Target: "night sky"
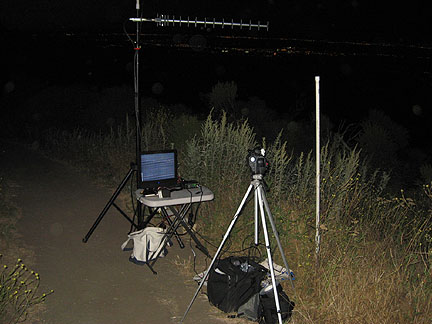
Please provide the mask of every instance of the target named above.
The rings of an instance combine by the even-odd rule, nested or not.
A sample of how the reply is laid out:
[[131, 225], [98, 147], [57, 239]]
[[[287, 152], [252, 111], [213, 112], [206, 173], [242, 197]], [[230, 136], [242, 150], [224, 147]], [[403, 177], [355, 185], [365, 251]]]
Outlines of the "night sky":
[[[356, 38], [360, 36], [362, 40], [383, 39], [390, 41], [414, 41], [422, 43], [431, 40], [431, 19], [429, 0], [398, 1], [342, 0], [324, 1], [320, 0], [306, 1], [271, 0], [251, 1], [240, 0], [236, 1], [221, 0], [217, 1], [204, 0], [200, 1], [157, 1], [142, 1], [143, 15], [150, 18], [158, 14], [210, 17], [233, 19], [270, 21], [273, 33], [279, 33], [285, 35], [320, 35], [324, 38]], [[2, 0], [0, 6], [2, 30], [22, 30], [35, 32], [46, 31], [76, 30], [118, 31], [118, 25], [135, 14], [135, 1], [101, 0], [64, 0], [54, 1], [50, 0], [24, 1]]]
[[[201, 105], [200, 96], [205, 93], [218, 81], [236, 81], [239, 87], [239, 100], [256, 96], [264, 100], [269, 107], [282, 113], [299, 98], [314, 95], [314, 75], [321, 75], [322, 109], [336, 124], [342, 120], [357, 121], [364, 117], [370, 109], [380, 109], [411, 130], [414, 147], [418, 141], [427, 137], [432, 114], [432, 101], [430, 97], [432, 85], [432, 19], [427, 0], [407, 1], [397, 4], [387, 1], [344, 0], [324, 1], [164, 1], [142, 2], [143, 17], [154, 18], [158, 13], [195, 18], [213, 17], [217, 19], [270, 22], [270, 31], [247, 31], [178, 27], [159, 27], [152, 23], [143, 23], [142, 34], [148, 34], [165, 46], [144, 46], [141, 55], [141, 93], [164, 103], [182, 103], [196, 109]], [[0, 35], [3, 39], [2, 50], [6, 57], [1, 63], [2, 99], [16, 92], [22, 96], [31, 95], [52, 85], [88, 84], [105, 87], [132, 83], [132, 68], [133, 48], [123, 33], [123, 27], [130, 33], [134, 33], [135, 25], [127, 20], [135, 15], [135, 1], [93, 0], [25, 1], [1, 0], [0, 5]], [[270, 44], [269, 39], [287, 39], [284, 45], [291, 44], [300, 48], [294, 54], [276, 55], [218, 53], [211, 50], [219, 35], [254, 37], [253, 46], [276, 50], [282, 43], [277, 41]], [[189, 45], [194, 39], [203, 42], [206, 50], [187, 49], [181, 51], [166, 45], [175, 41], [178, 37], [186, 39]], [[240, 41], [230, 44], [231, 48], [246, 46]], [[306, 41], [300, 47], [298, 40]], [[155, 85], [163, 87], [156, 91]]]

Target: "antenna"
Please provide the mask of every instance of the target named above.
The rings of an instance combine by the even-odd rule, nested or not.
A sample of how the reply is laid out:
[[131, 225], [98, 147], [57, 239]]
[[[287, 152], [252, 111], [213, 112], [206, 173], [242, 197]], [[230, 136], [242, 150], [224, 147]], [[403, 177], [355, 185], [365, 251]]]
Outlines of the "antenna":
[[[171, 18], [169, 15], [160, 15], [155, 18], [144, 18], [140, 15], [139, 0], [137, 0], [136, 10], [137, 18], [130, 18], [131, 21], [136, 23], [136, 42], [134, 46], [135, 52], [134, 84], [135, 88], [135, 103], [136, 127], [137, 125], [136, 136], [137, 166], [139, 162], [139, 155], [141, 147], [140, 119], [141, 119], [139, 103], [138, 65], [138, 59], [140, 47], [139, 41], [140, 25], [144, 22], [150, 22], [155, 23], [159, 26], [177, 26], [181, 27], [183, 25], [198, 27], [198, 25], [204, 25], [204, 27], [208, 27], [215, 28], [216, 26], [227, 27], [231, 27], [231, 29], [238, 28], [237, 27], [241, 29], [246, 28], [250, 30], [255, 29], [264, 29], [268, 31], [269, 26], [269, 22], [263, 24], [259, 21], [256, 23], [252, 23], [250, 19], [248, 23], [241, 21], [236, 23], [232, 18], [231, 21], [225, 21], [225, 19], [218, 21], [214, 18], [210, 19], [204, 18], [204, 20], [198, 20], [198, 18], [192, 19], [188, 16], [186, 20], [181, 17], [177, 18], [173, 15]], [[182, 323], [185, 318], [194, 301], [196, 295], [195, 295], [181, 321]], [[138, 204], [138, 217], [141, 218], [141, 206]], [[279, 313], [279, 323], [282, 324], [281, 318]]]
[[195, 28], [199, 25], [204, 25], [204, 28], [208, 26], [214, 28], [217, 26], [226, 27], [231, 27], [232, 30], [235, 27], [239, 27], [240, 29], [247, 28], [250, 30], [254, 28], [259, 29], [257, 30], [264, 29], [268, 31], [269, 27], [269, 22], [262, 24], [258, 20], [258, 23], [252, 23], [251, 19], [249, 22], [243, 22], [241, 19], [240, 22], [229, 21], [225, 21], [223, 18], [222, 21], [216, 21], [214, 18], [208, 21], [206, 17], [204, 20], [198, 20], [198, 18], [192, 19], [188, 16], [186, 20], [181, 18], [183, 17], [175, 18], [174, 14], [171, 18], [169, 15], [159, 15], [155, 18], [130, 18], [131, 21], [136, 22], [151, 22], [155, 23], [159, 26], [182, 26], [182, 24], [186, 24], [189, 27], [192, 23]]
[[[116, 199], [134, 173], [136, 173], [136, 179], [137, 189], [140, 185], [140, 180], [139, 169], [141, 153], [141, 120], [139, 86], [139, 53], [141, 49], [140, 38], [142, 22], [152, 22], [156, 23], [160, 26], [171, 26], [186, 24], [189, 26], [192, 24], [196, 27], [200, 25], [215, 27], [216, 26], [227, 26], [232, 28], [236, 27], [240, 27], [240, 29], [248, 27], [250, 29], [255, 28], [259, 29], [264, 28], [268, 30], [269, 24], [261, 24], [258, 20], [258, 24], [254, 24], [250, 21], [246, 24], [241, 21], [239, 22], [225, 22], [224, 18], [221, 22], [214, 19], [208, 21], [206, 17], [203, 21], [196, 18], [192, 21], [189, 17], [186, 19], [171, 17], [162, 15], [152, 19], [143, 18], [140, 4], [140, 0], [136, 0], [136, 14], [138, 18], [130, 18], [130, 20], [136, 23], [136, 39], [134, 41], [128, 36], [133, 44], [134, 52], [134, 103], [136, 123], [136, 161], [131, 163], [129, 171], [117, 188], [92, 226], [82, 241], [86, 243], [111, 206], [114, 206], [131, 224], [131, 233], [133, 228], [140, 229], [143, 221], [143, 215], [142, 204], [139, 200], [132, 219], [115, 204]], [[135, 222], [135, 215], [138, 219], [137, 225]], [[150, 267], [151, 271], [156, 274], [152, 268]], [[192, 306], [193, 300], [189, 307]]]
[[[140, 7], [140, 0], [136, 0], [136, 18], [130, 18], [129, 20], [136, 23], [136, 39], [134, 45], [135, 54], [134, 55], [134, 79], [135, 101], [136, 133], [136, 165], [139, 165], [139, 156], [141, 149], [141, 116], [139, 98], [139, 52], [141, 48], [140, 43], [140, 38], [141, 24], [144, 22], [151, 22], [155, 23], [159, 26], [180, 26], [184, 25], [197, 27], [198, 25], [202, 25], [214, 28], [217, 26], [226, 27], [231, 27], [233, 30], [235, 26], [241, 29], [246, 28], [250, 30], [255, 29], [264, 29], [268, 31], [269, 27], [269, 22], [263, 24], [259, 21], [253, 24], [251, 20], [245, 23], [241, 20], [238, 22], [234, 22], [234, 20], [228, 21], [223, 20], [217, 22], [215, 18], [200, 20], [196, 17], [192, 20], [188, 15], [187, 19], [182, 19], [182, 17], [176, 18], [174, 15], [170, 17], [169, 15], [159, 15], [155, 18], [142, 18], [142, 11]], [[140, 208], [138, 208], [138, 216], [140, 219]], [[138, 176], [137, 178], [137, 186], [138, 184]]]
[[129, 20], [136, 23], [136, 38], [134, 48], [135, 52], [134, 59], [134, 77], [135, 99], [135, 112], [137, 129], [136, 134], [137, 165], [139, 163], [138, 158], [141, 148], [140, 134], [141, 128], [140, 130], [141, 115], [139, 109], [139, 84], [138, 80], [139, 66], [139, 51], [141, 48], [139, 38], [141, 22], [151, 22], [155, 23], [159, 26], [180, 26], [184, 25], [197, 27], [198, 25], [202, 25], [214, 28], [217, 26], [226, 27], [231, 27], [233, 30], [235, 26], [241, 29], [246, 28], [250, 30], [255, 29], [264, 29], [268, 31], [269, 27], [269, 22], [262, 24], [259, 20], [256, 24], [251, 21], [247, 22], [239, 21], [241, 22], [234, 22], [234, 20], [228, 21], [223, 20], [217, 22], [215, 18], [200, 20], [196, 17], [192, 20], [188, 15], [187, 19], [182, 19], [182, 17], [176, 18], [174, 15], [170, 17], [169, 15], [159, 15], [155, 18], [143, 18], [142, 16], [139, 1], [141, 0], [136, 0], [136, 10], [137, 18], [130, 18]]

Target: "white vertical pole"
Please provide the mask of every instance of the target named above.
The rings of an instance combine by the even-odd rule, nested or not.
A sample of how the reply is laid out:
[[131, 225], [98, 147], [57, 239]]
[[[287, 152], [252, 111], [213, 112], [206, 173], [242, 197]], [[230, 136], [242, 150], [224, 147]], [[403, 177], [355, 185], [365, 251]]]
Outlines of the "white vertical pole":
[[316, 235], [315, 233], [316, 253], [315, 257], [317, 268], [319, 265], [320, 240], [320, 92], [319, 87], [320, 77], [315, 75], [315, 84], [316, 106]]

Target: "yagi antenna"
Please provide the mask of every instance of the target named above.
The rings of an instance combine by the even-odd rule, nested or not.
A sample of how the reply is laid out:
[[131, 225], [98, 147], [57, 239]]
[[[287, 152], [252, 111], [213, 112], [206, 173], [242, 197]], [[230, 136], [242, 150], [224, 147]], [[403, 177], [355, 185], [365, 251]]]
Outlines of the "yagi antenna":
[[131, 21], [136, 22], [153, 22], [160, 26], [182, 26], [182, 24], [186, 24], [188, 27], [192, 24], [195, 28], [199, 25], [204, 25], [204, 28], [208, 26], [214, 28], [217, 26], [234, 28], [235, 27], [239, 27], [240, 29], [247, 28], [250, 30], [255, 28], [259, 30], [261, 29], [265, 29], [268, 31], [269, 26], [269, 22], [263, 24], [258, 21], [258, 23], [252, 23], [250, 19], [249, 22], [243, 22], [241, 19], [240, 22], [229, 21], [225, 21], [223, 18], [222, 21], [216, 21], [214, 18], [208, 21], [206, 17], [204, 20], [198, 20], [196, 16], [195, 19], [190, 19], [189, 15], [186, 20], [181, 18], [183, 17], [175, 18], [175, 16], [170, 17], [169, 15], [160, 15], [155, 18], [130, 18]]
[[[198, 20], [198, 18], [192, 19], [188, 16], [187, 19], [177, 18], [173, 15], [171, 18], [169, 15], [159, 15], [155, 18], [143, 18], [141, 14], [140, 0], [136, 0], [136, 18], [129, 18], [129, 20], [136, 23], [136, 39], [133, 43], [134, 47], [134, 104], [136, 124], [136, 130], [135, 134], [136, 140], [136, 159], [135, 163], [131, 163], [131, 167], [129, 172], [120, 185], [101, 214], [99, 216], [95, 223], [83, 241], [86, 242], [110, 206], [113, 205], [118, 209], [114, 202], [120, 192], [128, 181], [132, 174], [136, 171], [137, 189], [140, 184], [139, 168], [141, 156], [141, 126], [142, 118], [140, 110], [139, 77], [139, 53], [141, 49], [140, 41], [141, 29], [141, 23], [146, 22], [150, 22], [155, 23], [159, 26], [180, 26], [184, 25], [198, 27], [198, 25], [202, 25], [206, 27], [216, 28], [216, 26], [236, 28], [254, 30], [266, 29], [268, 32], [269, 22], [262, 24], [259, 20], [258, 23], [246, 22], [241, 21], [239, 22], [230, 21], [211, 19]], [[138, 225], [144, 224], [144, 209], [138, 199], [137, 211]], [[196, 292], [185, 313], [182, 318], [181, 323], [183, 322], [206, 278], [202, 279], [200, 288]], [[279, 324], [282, 324], [282, 320], [279, 307], [277, 294], [274, 294], [278, 312]], [[273, 270], [272, 271], [272, 284], [276, 287]], [[269, 255], [269, 265], [272, 270], [271, 254]], [[264, 220], [263, 206], [261, 203], [261, 213]], [[121, 212], [136, 227], [133, 221], [127, 217], [125, 213]], [[151, 271], [156, 274], [156, 273], [149, 264]], [[206, 277], [213, 263], [205, 274]], [[248, 193], [252, 188], [252, 183], [249, 188]], [[286, 269], [289, 269], [286, 263], [284, 258]], [[218, 251], [223, 247], [223, 242]], [[242, 205], [247, 197], [245, 196]], [[280, 250], [283, 259], [282, 250]], [[265, 243], [268, 247], [268, 242]], [[272, 224], [274, 231], [274, 224]]]

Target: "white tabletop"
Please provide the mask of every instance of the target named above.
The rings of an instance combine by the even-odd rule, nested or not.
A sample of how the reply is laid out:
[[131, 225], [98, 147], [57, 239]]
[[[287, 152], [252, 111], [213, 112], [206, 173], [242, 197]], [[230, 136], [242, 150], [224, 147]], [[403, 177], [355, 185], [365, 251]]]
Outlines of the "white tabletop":
[[142, 193], [142, 190], [137, 190], [135, 193], [137, 199], [143, 204], [149, 207], [155, 208], [162, 207], [177, 205], [192, 203], [197, 203], [201, 202], [210, 201], [214, 199], [214, 195], [212, 191], [206, 187], [202, 186], [198, 188], [184, 189], [171, 191], [171, 196], [169, 197], [161, 198], [156, 195], [148, 195], [144, 196]]

